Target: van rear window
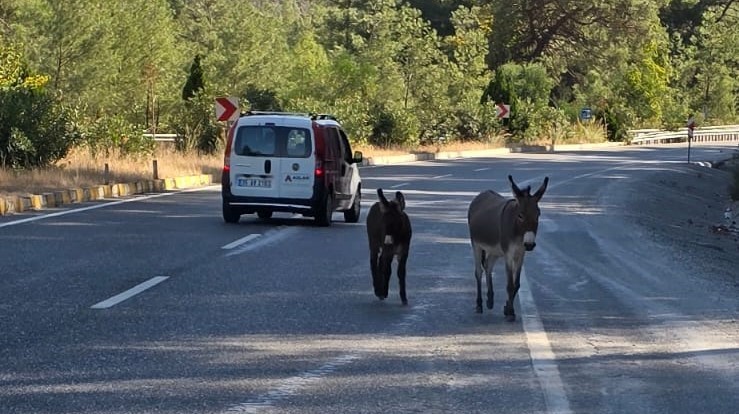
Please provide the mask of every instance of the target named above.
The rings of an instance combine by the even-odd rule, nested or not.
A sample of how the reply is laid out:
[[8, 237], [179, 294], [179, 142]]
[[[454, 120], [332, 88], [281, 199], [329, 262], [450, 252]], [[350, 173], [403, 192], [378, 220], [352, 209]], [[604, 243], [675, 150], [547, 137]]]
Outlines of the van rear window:
[[301, 158], [305, 158], [311, 156], [311, 141], [310, 130], [303, 128], [268, 125], [262, 125], [258, 126], [243, 126], [238, 129], [236, 138], [234, 144], [235, 155], [244, 156], [282, 157]]

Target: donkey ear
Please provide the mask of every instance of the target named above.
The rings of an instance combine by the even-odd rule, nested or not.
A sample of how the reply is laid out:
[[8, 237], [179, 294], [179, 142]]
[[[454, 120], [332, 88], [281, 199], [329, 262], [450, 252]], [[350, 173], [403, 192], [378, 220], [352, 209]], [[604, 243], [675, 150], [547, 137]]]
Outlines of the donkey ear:
[[404, 211], [405, 207], [406, 207], [405, 198], [403, 194], [399, 191], [396, 191], [395, 196], [395, 198], [399, 206], [401, 211]]
[[542, 185], [536, 192], [533, 196], [533, 197], [537, 199], [537, 201], [541, 199], [545, 192], [547, 188], [549, 180], [548, 175], [547, 178], [546, 176]]
[[522, 197], [524, 194], [522, 190], [517, 186], [513, 179], [511, 175], [508, 175], [508, 178], [511, 184], [513, 192], [516, 197]]
[[380, 201], [380, 206], [382, 211], [384, 212], [387, 208], [389, 206], [389, 202], [386, 198], [381, 188], [378, 188], [377, 191], [378, 197]]

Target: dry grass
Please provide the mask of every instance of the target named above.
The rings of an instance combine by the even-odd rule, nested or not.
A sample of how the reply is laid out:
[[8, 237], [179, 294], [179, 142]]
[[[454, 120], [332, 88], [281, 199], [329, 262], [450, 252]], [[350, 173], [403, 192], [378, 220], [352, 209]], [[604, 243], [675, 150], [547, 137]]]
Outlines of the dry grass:
[[[211, 155], [183, 154], [167, 148], [159, 148], [155, 155], [133, 159], [112, 155], [108, 157], [102, 156], [93, 157], [85, 150], [76, 150], [52, 167], [44, 169], [13, 171], [0, 169], [0, 195], [39, 194], [69, 188], [120, 182], [131, 182], [153, 178], [152, 160], [157, 160], [159, 179], [186, 175], [205, 174], [219, 175], [222, 167], [222, 154]], [[478, 150], [503, 147], [502, 138], [488, 142], [454, 142], [442, 145], [433, 145], [410, 148], [406, 147], [380, 148], [367, 145], [354, 145], [353, 150], [362, 151], [365, 158], [423, 152]], [[110, 168], [107, 180], [104, 172], [106, 162]]]
[[155, 155], [136, 159], [112, 156], [107, 157], [103, 156], [93, 157], [86, 150], [75, 151], [52, 167], [41, 169], [14, 171], [0, 169], [0, 195], [38, 194], [61, 189], [102, 184], [106, 183], [105, 164], [109, 165], [108, 183], [130, 182], [153, 178], [153, 160], [157, 160], [159, 178], [199, 174], [219, 174], [222, 167], [222, 155], [207, 156], [195, 154], [183, 154], [164, 148], [158, 150]]

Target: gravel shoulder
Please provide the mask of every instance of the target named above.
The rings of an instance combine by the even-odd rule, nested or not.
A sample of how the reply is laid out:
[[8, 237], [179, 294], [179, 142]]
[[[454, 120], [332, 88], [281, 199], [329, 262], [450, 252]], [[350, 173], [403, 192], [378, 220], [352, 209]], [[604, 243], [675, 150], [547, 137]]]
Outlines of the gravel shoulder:
[[[639, 207], [631, 209], [619, 208], [627, 223], [638, 226], [651, 241], [664, 247], [663, 252], [671, 262], [696, 274], [725, 285], [730, 289], [739, 290], [739, 228], [730, 225], [732, 220], [739, 222], [739, 203], [730, 201], [729, 188], [733, 177], [727, 170], [688, 165], [676, 165], [671, 167], [642, 174], [628, 184], [627, 193], [632, 204], [636, 201]], [[732, 219], [727, 222], [725, 214], [727, 208], [731, 209]]]

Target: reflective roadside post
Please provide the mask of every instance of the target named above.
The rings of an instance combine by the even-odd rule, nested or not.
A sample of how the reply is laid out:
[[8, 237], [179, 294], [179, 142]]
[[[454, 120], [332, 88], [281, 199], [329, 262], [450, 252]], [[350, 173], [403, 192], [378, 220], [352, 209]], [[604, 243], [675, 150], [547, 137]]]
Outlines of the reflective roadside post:
[[688, 142], [688, 163], [690, 163], [691, 155], [691, 143], [694, 136], [694, 131], [696, 124], [695, 122], [694, 115], [691, 113], [688, 118], [687, 122]]

